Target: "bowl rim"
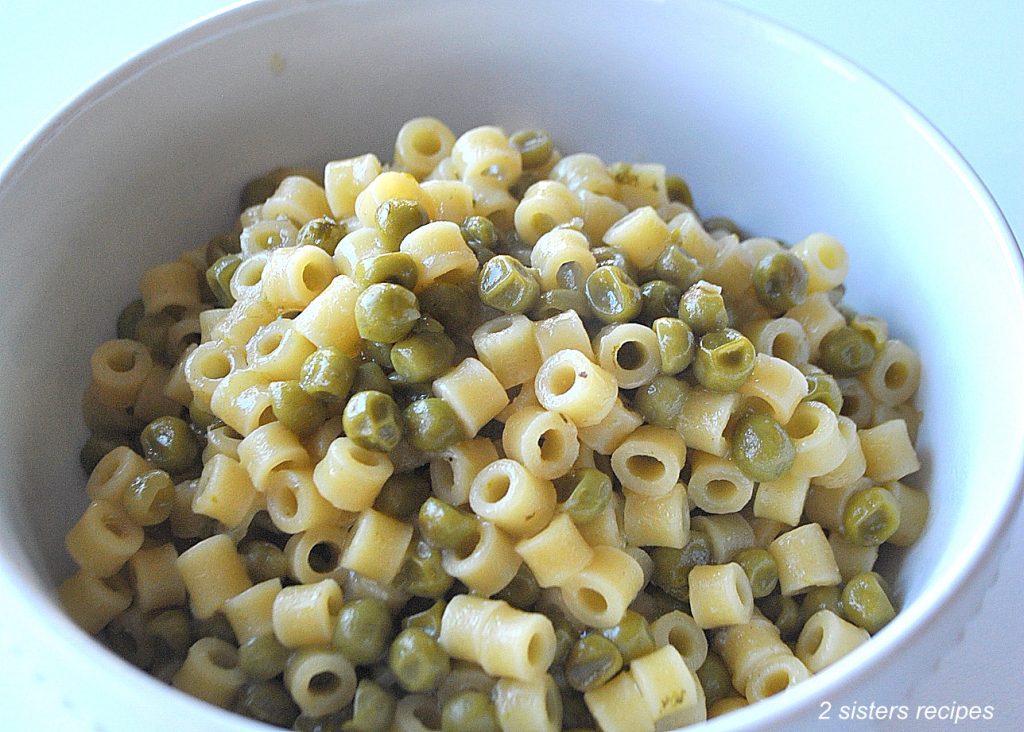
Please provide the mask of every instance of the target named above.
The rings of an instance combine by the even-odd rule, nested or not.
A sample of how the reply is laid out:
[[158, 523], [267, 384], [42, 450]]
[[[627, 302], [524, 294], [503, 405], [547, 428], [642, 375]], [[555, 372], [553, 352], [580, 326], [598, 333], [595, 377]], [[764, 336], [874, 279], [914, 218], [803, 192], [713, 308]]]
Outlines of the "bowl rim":
[[[943, 582], [931, 582], [890, 624], [838, 665], [822, 671], [783, 694], [709, 722], [709, 732], [746, 728], [777, 723], [808, 712], [816, 702], [848, 691], [916, 640], [921, 630], [956, 601], [985, 559], [996, 558], [1024, 495], [1024, 446], [1017, 456], [1016, 483], [972, 543], [958, 556]], [[166, 38], [127, 58], [65, 103], [15, 148], [0, 166], [0, 199], [51, 141], [91, 107], [153, 67], [250, 24], [265, 23], [276, 17], [312, 12], [323, 6], [372, 4], [383, 0], [311, 0], [297, 5], [286, 0], [242, 0], [198, 18]], [[848, 83], [874, 91], [905, 118], [963, 184], [986, 219], [992, 235], [1014, 278], [1017, 304], [1024, 314], [1024, 258], [1009, 224], [987, 187], [956, 147], [916, 107], [886, 83], [844, 55], [786, 25], [750, 9], [730, 4], [727, 0], [687, 0], [709, 12], [731, 21], [743, 33], [759, 31], [783, 40], [791, 51], [827, 67]], [[59, 609], [53, 587], [41, 591], [35, 584], [6, 581], [26, 570], [5, 553], [0, 553], [0, 579], [9, 590], [8, 597], [51, 628], [51, 644], [79, 656], [91, 655], [98, 672], [122, 676], [122, 683], [157, 693], [170, 693], [164, 700], [171, 704], [187, 704], [192, 714], [239, 732], [273, 728], [201, 702], [166, 685], [113, 654], [79, 628]], [[655, 0], [627, 0], [636, 3], [654, 4]]]

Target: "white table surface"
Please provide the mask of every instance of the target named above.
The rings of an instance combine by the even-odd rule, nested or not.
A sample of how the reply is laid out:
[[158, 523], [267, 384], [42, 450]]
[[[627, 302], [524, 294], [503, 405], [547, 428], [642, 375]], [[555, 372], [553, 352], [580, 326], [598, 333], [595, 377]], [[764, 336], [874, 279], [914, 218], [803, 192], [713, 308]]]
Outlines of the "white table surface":
[[[1024, 234], [1024, 1], [1011, 0], [733, 0], [738, 4], [810, 36], [862, 66], [913, 104], [960, 150], [992, 193], [1020, 241]], [[0, 160], [5, 160], [51, 114], [102, 75], [136, 53], [225, 4], [216, 0], [179, 0], [152, 3], [135, 0], [0, 0], [0, 78], [4, 101], [0, 115]], [[907, 704], [992, 704], [996, 718], [990, 722], [960, 722], [958, 729], [1024, 730], [1024, 575], [1018, 564], [1024, 556], [1024, 512], [1018, 512], [1003, 557], [998, 582], [961, 638], [929, 680], [918, 685]], [[0, 729], [78, 732], [93, 728], [61, 708], [54, 693], [33, 682], [10, 651], [12, 628], [0, 625]], [[868, 723], [848, 724], [868, 730]]]

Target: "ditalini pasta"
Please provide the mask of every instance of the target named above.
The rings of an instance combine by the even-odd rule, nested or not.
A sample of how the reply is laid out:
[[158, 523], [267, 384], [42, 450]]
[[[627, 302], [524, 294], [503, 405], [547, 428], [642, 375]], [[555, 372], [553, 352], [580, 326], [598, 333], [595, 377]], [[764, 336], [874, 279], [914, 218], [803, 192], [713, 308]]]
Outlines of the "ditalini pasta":
[[199, 699], [286, 729], [660, 731], [695, 724], [783, 691], [848, 654], [893, 617], [898, 598], [875, 570], [881, 546], [909, 547], [928, 526], [929, 495], [916, 481], [922, 462], [914, 445], [922, 417], [911, 401], [921, 381], [922, 361], [883, 319], [853, 312], [843, 301], [846, 275], [857, 263], [840, 240], [812, 232], [792, 246], [699, 214], [687, 184], [658, 163], [608, 163], [592, 153], [562, 155], [544, 130], [479, 127], [457, 134], [436, 117], [418, 117], [400, 126], [390, 162], [369, 154], [329, 161], [321, 170], [278, 168], [245, 185], [237, 226], [140, 275], [139, 298], [120, 313], [114, 337], [93, 352], [81, 411], [92, 434], [81, 452], [88, 501], [65, 541], [76, 569], [56, 593], [73, 620], [141, 668]]

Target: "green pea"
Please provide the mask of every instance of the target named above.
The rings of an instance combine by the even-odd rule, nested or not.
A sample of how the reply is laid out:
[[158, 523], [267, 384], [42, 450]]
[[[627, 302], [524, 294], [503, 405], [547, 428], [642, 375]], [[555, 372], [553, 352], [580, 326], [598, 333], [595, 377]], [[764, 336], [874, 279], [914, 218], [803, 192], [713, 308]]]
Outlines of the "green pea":
[[846, 583], [841, 595], [842, 607], [847, 620], [864, 629], [873, 635], [895, 617], [896, 612], [890, 598], [889, 590], [881, 576], [874, 572], [865, 572], [855, 576]]
[[298, 381], [280, 381], [271, 383], [269, 390], [271, 396], [273, 412], [278, 421], [296, 435], [300, 437], [309, 436], [327, 420], [327, 411], [322, 403], [302, 389]]
[[600, 630], [599, 633], [612, 642], [619, 651], [622, 657], [623, 663], [628, 663], [655, 650], [655, 642], [647, 620], [637, 612], [627, 609], [623, 617], [617, 625]]
[[155, 359], [161, 361], [167, 361], [166, 347], [168, 330], [175, 322], [174, 318], [164, 312], [141, 316], [136, 326], [136, 333], [134, 339], [145, 344]]
[[218, 259], [228, 254], [237, 254], [241, 250], [239, 237], [238, 233], [222, 233], [211, 238], [207, 243], [205, 249], [205, 262], [207, 266], [211, 265]]
[[281, 674], [284, 670], [291, 651], [282, 645], [271, 632], [249, 638], [239, 646], [239, 667], [249, 678], [257, 680], [269, 680]]
[[152, 639], [144, 634], [144, 627], [130, 615], [119, 615], [112, 620], [101, 632], [100, 636], [109, 649], [133, 665], [145, 669], [149, 668], [155, 659], [155, 645]]
[[898, 530], [900, 522], [900, 505], [891, 492], [879, 485], [855, 492], [848, 500], [843, 512], [843, 532], [846, 539], [852, 543], [862, 546], [877, 546], [885, 542]]
[[555, 288], [541, 293], [536, 305], [530, 314], [533, 319], [542, 320], [573, 309], [583, 318], [589, 317], [591, 313], [589, 304], [584, 294], [578, 290]]
[[820, 586], [810, 588], [804, 595], [800, 604], [800, 624], [803, 625], [812, 615], [820, 610], [826, 609], [831, 611], [841, 618], [844, 617], [841, 594], [841, 588], [836, 586]]
[[239, 552], [250, 578], [255, 584], [278, 577], [286, 577], [289, 573], [289, 565], [283, 551], [276, 545], [268, 541], [256, 539], [258, 540], [248, 540], [239, 546]]
[[149, 526], [161, 523], [169, 517], [175, 496], [174, 484], [167, 472], [160, 470], [152, 470], [141, 474], [132, 481], [122, 497], [122, 502], [126, 511], [135, 522], [143, 526]]
[[377, 364], [383, 369], [389, 370], [393, 369], [393, 363], [391, 357], [391, 352], [393, 344], [363, 340], [361, 349], [364, 357]]
[[655, 547], [650, 554], [653, 561], [652, 582], [673, 598], [685, 602], [689, 601], [689, 572], [694, 566], [710, 564], [712, 560], [710, 543], [706, 535], [698, 530], [691, 530], [687, 544], [681, 549], [665, 547]]
[[233, 708], [239, 714], [264, 723], [280, 727], [290, 727], [300, 711], [280, 681], [264, 680], [246, 684], [242, 687], [235, 701]]
[[640, 314], [643, 302], [640, 289], [629, 275], [620, 267], [608, 265], [598, 267], [588, 277], [585, 284], [585, 294], [591, 309], [597, 318], [606, 323], [620, 323], [634, 320]]
[[704, 691], [706, 703], [709, 707], [719, 699], [738, 694], [731, 683], [731, 675], [720, 657], [710, 651], [702, 665], [697, 671], [696, 674]]
[[331, 643], [354, 665], [367, 665], [377, 660], [387, 647], [392, 634], [392, 620], [386, 604], [377, 598], [365, 597], [346, 602], [340, 610]]
[[856, 315], [850, 319], [849, 325], [866, 337], [876, 352], [881, 351], [888, 339], [888, 327], [886, 322], [879, 318], [872, 316]]
[[585, 467], [573, 469], [567, 476], [556, 479], [555, 486], [562, 510], [566, 513], [578, 524], [588, 523], [603, 513], [611, 500], [613, 487], [610, 477], [602, 471], [595, 468]]
[[396, 705], [396, 698], [377, 683], [367, 678], [363, 678], [358, 683], [352, 705], [352, 718], [344, 722], [342, 726], [342, 732], [385, 732], [391, 727]]
[[440, 598], [449, 590], [454, 580], [444, 570], [441, 551], [425, 541], [420, 540], [413, 543], [408, 550], [395, 582], [397, 586], [418, 597]]
[[396, 248], [407, 235], [424, 224], [428, 223], [428, 216], [417, 201], [408, 199], [388, 199], [381, 203], [376, 210], [375, 221], [384, 239]]
[[499, 242], [497, 232], [493, 223], [486, 217], [473, 215], [466, 218], [460, 226], [461, 233], [468, 246], [476, 250], [481, 248], [491, 250], [495, 249]]
[[358, 296], [355, 307], [356, 325], [361, 337], [367, 340], [393, 344], [408, 334], [420, 316], [417, 298], [409, 289], [392, 283], [378, 283], [369, 286]]
[[387, 452], [397, 447], [402, 435], [402, 418], [397, 405], [392, 397], [379, 391], [372, 390], [355, 393], [349, 400], [343, 412], [343, 427], [346, 435], [362, 448], [383, 452]]
[[725, 303], [719, 286], [701, 280], [686, 290], [683, 294], [678, 305], [678, 317], [688, 325], [695, 336], [701, 336], [707, 333], [724, 329], [729, 325], [729, 318]]
[[850, 377], [858, 375], [870, 367], [876, 355], [876, 351], [869, 338], [862, 332], [849, 326], [844, 326], [826, 334], [819, 346], [818, 364], [827, 371], [839, 377]]
[[366, 362], [358, 365], [355, 369], [351, 390], [355, 393], [366, 391], [378, 391], [387, 394], [393, 394], [392, 384], [380, 366], [373, 362]]
[[373, 284], [384, 283], [392, 283], [413, 291], [418, 281], [418, 271], [416, 261], [408, 254], [404, 252], [390, 252], [360, 260], [356, 266], [354, 276], [356, 283], [363, 289]]
[[674, 201], [682, 203], [687, 206], [693, 207], [693, 200], [691, 191], [686, 181], [681, 177], [677, 175], [668, 175], [665, 180], [666, 188], [666, 192], [670, 201]]
[[195, 618], [193, 621], [193, 635], [195, 639], [210, 637], [222, 640], [229, 644], [237, 646], [238, 642], [233, 629], [229, 622], [223, 613], [219, 612], [211, 617], [203, 619]]
[[557, 288], [578, 291], [582, 291], [585, 284], [586, 277], [583, 267], [579, 262], [574, 261], [570, 261], [561, 265], [556, 273], [555, 280]]
[[521, 610], [529, 610], [538, 601], [540, 594], [540, 587], [534, 575], [527, 565], [522, 564], [508, 584], [504, 588], [494, 595], [494, 599], [501, 600]]
[[[255, 512], [250, 523], [246, 538], [239, 550], [249, 541], [257, 541], [268, 542], [276, 546], [285, 544], [290, 535], [278, 528], [269, 514], [264, 508]], [[276, 576], [282, 576], [288, 572], [286, 571]], [[268, 576], [266, 579], [272, 578]]]
[[443, 615], [446, 607], [445, 601], [439, 599], [429, 607], [422, 611], [405, 616], [402, 621], [402, 628], [420, 628], [432, 638], [437, 639], [440, 634]]
[[[532, 250], [525, 246], [513, 246], [508, 248], [507, 249], [507, 254], [520, 263], [524, 267], [528, 269], [532, 266]], [[515, 244], [521, 244], [517, 239]]]
[[356, 732], [356, 728], [349, 727], [351, 709], [346, 709], [322, 716], [315, 716], [300, 714], [292, 724], [292, 729], [298, 732], [347, 732], [351, 731]]
[[759, 482], [776, 480], [789, 471], [795, 459], [796, 451], [791, 439], [786, 431], [777, 421], [767, 414], [752, 412], [740, 419], [733, 432], [732, 441], [732, 453], [733, 461], [747, 477]]
[[689, 393], [689, 386], [684, 382], [669, 375], [659, 375], [649, 383], [638, 388], [634, 397], [634, 406], [647, 423], [656, 426], [666, 428], [673, 428], [686, 401]]
[[439, 452], [467, 438], [465, 431], [454, 409], [443, 399], [431, 397], [415, 401], [406, 408], [403, 415], [409, 441], [415, 448], [424, 452]]
[[478, 288], [479, 299], [486, 305], [506, 313], [525, 313], [535, 305], [540, 294], [540, 286], [535, 276], [520, 262], [510, 255], [497, 255], [481, 267]]
[[524, 129], [513, 133], [509, 139], [510, 144], [519, 151], [522, 159], [522, 168], [527, 169], [539, 168], [549, 161], [553, 151], [553, 143], [551, 137], [546, 131], [538, 129]]
[[606, 637], [596, 633], [583, 636], [574, 643], [565, 662], [565, 676], [570, 686], [580, 692], [586, 692], [599, 687], [616, 675], [623, 666], [623, 657], [614, 643]]
[[673, 317], [657, 318], [651, 325], [658, 339], [661, 362], [661, 369], [664, 374], [673, 375], [683, 372], [692, 363], [695, 351], [695, 337], [692, 331], [684, 321]]
[[435, 318], [450, 332], [459, 332], [467, 325], [475, 309], [475, 304], [468, 293], [456, 285], [445, 282], [434, 282], [419, 294], [421, 312]]
[[416, 520], [422, 537], [436, 547], [452, 550], [461, 555], [467, 554], [477, 543], [479, 536], [479, 524], [476, 518], [435, 497], [430, 497], [421, 506]]
[[430, 496], [432, 489], [429, 478], [418, 473], [396, 473], [389, 477], [375, 499], [374, 509], [403, 521], [410, 521], [414, 519], [424, 501]]
[[235, 303], [235, 299], [230, 289], [231, 278], [243, 259], [240, 254], [227, 254], [218, 259], [206, 270], [205, 277], [207, 284], [220, 306], [226, 308], [230, 307]]
[[150, 666], [145, 670], [155, 678], [168, 685], [171, 685], [175, 676], [180, 670], [183, 664], [181, 660], [177, 658], [170, 658], [164, 659], [155, 657]]
[[325, 347], [317, 350], [305, 359], [300, 369], [299, 385], [306, 393], [329, 406], [343, 403], [353, 385], [357, 369], [356, 363], [337, 347]]
[[340, 241], [348, 233], [346, 225], [338, 222], [330, 217], [325, 216], [308, 221], [299, 229], [296, 239], [296, 246], [309, 245], [316, 246], [333, 256]]
[[446, 702], [442, 710], [441, 721], [441, 732], [499, 732], [500, 728], [495, 707], [489, 695], [483, 692], [472, 690], [466, 690], [455, 695]]
[[[560, 692], [562, 704], [562, 714], [563, 728], [569, 732], [595, 732], [598, 728], [585, 702], [583, 695], [570, 687], [566, 681], [559, 682], [556, 678]], [[558, 673], [552, 673], [553, 676], [557, 677]]]
[[498, 253], [490, 249], [482, 247], [470, 247], [473, 251], [477, 259], [478, 263], [481, 267], [496, 256]]
[[419, 628], [408, 628], [401, 631], [391, 644], [388, 653], [388, 665], [403, 689], [413, 693], [434, 691], [450, 670], [450, 659], [438, 642]]
[[771, 593], [759, 603], [759, 607], [763, 614], [776, 625], [780, 632], [781, 638], [787, 642], [796, 638], [802, 626], [798, 604], [793, 598]]
[[848, 325], [854, 316], [856, 316], [856, 311], [847, 305], [843, 300], [846, 292], [846, 288], [845, 284], [839, 284], [826, 292], [827, 297], [832, 305], [843, 314], [845, 321], [846, 319]]
[[607, 246], [600, 246], [592, 249], [591, 252], [595, 258], [596, 263], [598, 267], [605, 266], [614, 266], [624, 271], [634, 282], [640, 278], [637, 269], [621, 250]]
[[412, 333], [417, 334], [441, 334], [445, 333], [445, 328], [438, 320], [429, 315], [422, 315], [417, 321], [413, 328]]
[[452, 366], [455, 358], [456, 348], [452, 340], [444, 333], [421, 332], [412, 334], [398, 341], [391, 350], [391, 358], [395, 372], [404, 380], [410, 383], [427, 383], [446, 373]]
[[391, 372], [387, 377], [392, 386], [395, 399], [400, 408], [404, 410], [404, 408], [413, 402], [430, 397], [433, 394], [430, 382], [408, 382], [401, 375], [396, 372]]
[[192, 642], [191, 631], [188, 615], [185, 611], [179, 608], [172, 608], [158, 613], [147, 621], [145, 625], [145, 630], [154, 640], [163, 655], [183, 658]]
[[705, 269], [691, 256], [677, 244], [669, 244], [655, 262], [654, 272], [657, 278], [667, 281], [683, 290], [687, 289], [702, 279]]
[[641, 315], [641, 320], [646, 323], [651, 323], [658, 318], [674, 316], [677, 314], [682, 293], [679, 287], [664, 280], [654, 279], [644, 283], [641, 287], [642, 306]]
[[126, 436], [118, 435], [106, 435], [98, 433], [92, 433], [81, 449], [79, 455], [80, 464], [87, 474], [91, 474], [95, 467], [104, 456], [112, 450], [120, 446], [131, 446], [131, 442]]
[[774, 591], [778, 584], [779, 577], [775, 560], [767, 550], [760, 548], [750, 548], [739, 551], [731, 560], [738, 564], [743, 569], [749, 580], [754, 598], [766, 597]]
[[139, 299], [131, 302], [123, 309], [118, 317], [116, 325], [116, 334], [119, 339], [136, 339], [137, 329], [139, 322], [145, 313], [143, 301]]
[[188, 421], [201, 431], [205, 431], [218, 424], [224, 424], [213, 413], [201, 408], [193, 401], [188, 408]]
[[562, 612], [556, 609], [550, 609], [545, 611], [554, 626], [556, 646], [553, 662], [553, 667], [564, 666], [564, 662], [579, 635], [575, 629]]
[[805, 266], [802, 261], [790, 252], [776, 252], [761, 259], [755, 267], [752, 276], [755, 293], [759, 301], [773, 315], [778, 315], [803, 302], [806, 297], [809, 277]]
[[737, 236], [741, 240], [749, 238], [744, 230], [743, 230], [730, 218], [721, 216], [705, 218], [702, 223], [705, 229], [708, 233], [719, 231]]
[[756, 352], [751, 342], [739, 332], [729, 328], [708, 333], [701, 337], [695, 355], [693, 366], [694, 376], [701, 385], [711, 390], [724, 392], [735, 391], [746, 382], [753, 369]]
[[814, 401], [823, 403], [835, 413], [840, 414], [843, 402], [843, 396], [839, 386], [834, 376], [824, 373], [812, 373], [806, 375], [808, 387], [808, 393], [802, 401]]

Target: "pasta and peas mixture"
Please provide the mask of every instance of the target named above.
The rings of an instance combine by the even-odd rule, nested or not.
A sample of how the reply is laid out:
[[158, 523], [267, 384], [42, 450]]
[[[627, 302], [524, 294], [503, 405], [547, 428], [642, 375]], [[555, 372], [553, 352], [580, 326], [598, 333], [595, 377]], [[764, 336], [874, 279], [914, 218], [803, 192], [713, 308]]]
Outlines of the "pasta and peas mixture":
[[328, 163], [322, 174], [280, 169], [247, 185], [237, 228], [143, 275], [140, 295], [117, 321], [118, 338], [96, 348], [83, 411], [93, 434], [81, 453], [91, 502], [65, 542], [80, 569], [58, 588], [61, 601], [76, 621], [134, 663], [188, 693], [252, 718], [299, 730], [660, 730], [689, 725], [778, 693], [848, 654], [895, 616], [891, 590], [873, 569], [881, 545], [908, 546], [921, 532], [929, 508], [926, 493], [901, 481], [920, 468], [913, 444], [920, 415], [909, 402], [919, 384], [920, 360], [880, 319], [855, 313], [842, 303], [847, 251], [829, 235], [812, 234], [794, 245], [741, 233], [729, 220], [700, 218], [685, 182], [656, 164], [605, 164], [593, 154], [560, 155], [545, 132], [478, 127], [457, 137], [439, 120], [419, 117], [401, 127], [390, 167], [371, 154]]

